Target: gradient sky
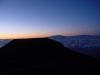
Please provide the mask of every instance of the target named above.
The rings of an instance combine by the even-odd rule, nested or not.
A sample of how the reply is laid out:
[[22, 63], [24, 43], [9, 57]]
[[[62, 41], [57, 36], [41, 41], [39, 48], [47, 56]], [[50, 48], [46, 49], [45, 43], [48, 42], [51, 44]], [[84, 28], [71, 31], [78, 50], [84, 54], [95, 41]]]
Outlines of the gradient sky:
[[69, 36], [76, 35], [82, 35], [86, 34], [91, 35], [100, 35], [100, 1], [98, 0], [0, 0], [0, 38], [26, 38], [30, 37], [31, 38], [38, 37], [42, 37], [54, 35], [65, 35]]

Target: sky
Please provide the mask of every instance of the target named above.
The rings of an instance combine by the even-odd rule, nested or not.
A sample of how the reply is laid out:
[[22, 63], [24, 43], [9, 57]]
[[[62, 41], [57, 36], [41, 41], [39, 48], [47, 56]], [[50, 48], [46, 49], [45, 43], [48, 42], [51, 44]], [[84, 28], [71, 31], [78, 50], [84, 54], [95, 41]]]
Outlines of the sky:
[[28, 38], [45, 37], [55, 35], [63, 35], [67, 36], [80, 35], [100, 35], [100, 1], [98, 0], [0, 0], [0, 39], [11, 38]]

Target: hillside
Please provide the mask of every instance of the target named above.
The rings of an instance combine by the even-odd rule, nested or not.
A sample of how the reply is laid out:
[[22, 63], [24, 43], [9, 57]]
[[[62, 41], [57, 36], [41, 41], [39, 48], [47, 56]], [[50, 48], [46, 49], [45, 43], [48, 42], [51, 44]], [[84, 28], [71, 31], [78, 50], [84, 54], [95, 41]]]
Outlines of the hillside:
[[4, 74], [8, 75], [9, 74], [13, 74], [13, 75], [17, 74], [17, 75], [21, 74], [21, 75], [25, 74], [28, 75], [36, 73], [38, 74], [39, 72], [44, 73], [48, 72], [47, 74], [55, 72], [56, 74], [62, 72], [66, 74], [85, 74], [96, 73], [98, 69], [100, 66], [100, 59], [94, 58], [86, 55], [80, 54], [76, 52], [66, 48], [63, 45], [56, 41], [46, 38], [38, 38], [36, 39], [19, 39], [13, 40], [7, 44], [2, 48], [0, 50], [0, 75]]

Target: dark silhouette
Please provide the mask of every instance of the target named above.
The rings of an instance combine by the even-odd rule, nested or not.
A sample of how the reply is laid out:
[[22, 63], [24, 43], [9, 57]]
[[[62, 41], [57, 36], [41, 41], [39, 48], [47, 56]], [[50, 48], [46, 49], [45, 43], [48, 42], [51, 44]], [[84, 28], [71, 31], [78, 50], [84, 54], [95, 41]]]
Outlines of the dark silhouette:
[[19, 39], [13, 40], [2, 48], [0, 50], [0, 75], [4, 74], [8, 75], [11, 74], [16, 75], [14, 74], [20, 75], [18, 74], [24, 75], [24, 74], [28, 75], [36, 73], [44, 73], [48, 72], [47, 75], [54, 72], [56, 74], [61, 72], [62, 73], [69, 74], [70, 72], [70, 75], [73, 74], [85, 74], [85, 75], [89, 73], [96, 74], [98, 69], [100, 66], [100, 59], [81, 54], [66, 48], [61, 44], [59, 42], [51, 40], [52, 39], [44, 38], [38, 38], [34, 39]]

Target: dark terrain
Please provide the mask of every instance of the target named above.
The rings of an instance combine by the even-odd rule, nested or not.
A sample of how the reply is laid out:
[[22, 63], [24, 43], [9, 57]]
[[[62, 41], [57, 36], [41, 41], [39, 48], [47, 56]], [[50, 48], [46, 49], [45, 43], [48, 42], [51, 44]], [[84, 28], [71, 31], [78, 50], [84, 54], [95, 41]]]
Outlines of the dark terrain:
[[94, 75], [97, 73], [100, 67], [100, 59], [98, 58], [92, 57], [85, 55], [81, 54], [66, 48], [61, 44], [60, 43], [47, 38], [37, 38], [35, 39], [19, 39], [13, 40], [2, 48], [0, 50], [0, 75], [6, 74], [7, 75], [13, 74], [13, 75], [17, 74], [17, 75], [21, 74], [22, 75], [28, 75], [32, 74], [33, 75], [35, 73], [39, 74], [40, 73], [46, 73], [47, 75], [51, 73], [52, 75], [54, 71], [55, 74], [62, 73], [70, 75], [76, 74], [85, 75], [92, 75], [89, 73], [92, 73]]

